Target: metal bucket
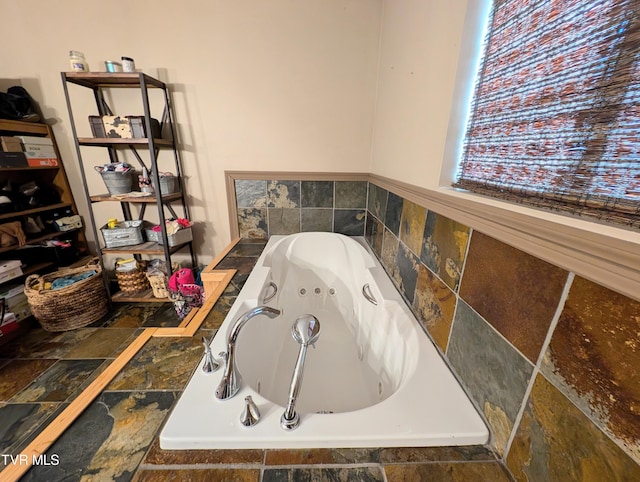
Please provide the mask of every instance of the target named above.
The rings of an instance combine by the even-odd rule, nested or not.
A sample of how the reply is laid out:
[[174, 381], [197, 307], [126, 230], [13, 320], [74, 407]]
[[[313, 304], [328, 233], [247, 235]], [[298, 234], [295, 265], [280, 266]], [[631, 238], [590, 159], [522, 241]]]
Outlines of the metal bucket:
[[160, 184], [160, 191], [162, 195], [170, 194], [174, 193], [178, 191], [178, 180], [177, 176], [160, 176], [159, 180]]
[[133, 170], [129, 170], [127, 171], [104, 171], [100, 173], [110, 195], [121, 194], [125, 194], [132, 191], [135, 171]]

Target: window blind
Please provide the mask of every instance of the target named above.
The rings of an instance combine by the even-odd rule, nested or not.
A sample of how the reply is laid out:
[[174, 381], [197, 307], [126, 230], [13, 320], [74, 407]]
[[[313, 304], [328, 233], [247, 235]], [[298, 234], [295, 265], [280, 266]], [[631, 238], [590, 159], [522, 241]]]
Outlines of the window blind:
[[560, 210], [636, 227], [640, 225], [640, 0], [495, 0], [491, 12], [484, 47], [484, 53], [476, 83], [457, 179], [454, 186], [475, 192], [535, 206]]

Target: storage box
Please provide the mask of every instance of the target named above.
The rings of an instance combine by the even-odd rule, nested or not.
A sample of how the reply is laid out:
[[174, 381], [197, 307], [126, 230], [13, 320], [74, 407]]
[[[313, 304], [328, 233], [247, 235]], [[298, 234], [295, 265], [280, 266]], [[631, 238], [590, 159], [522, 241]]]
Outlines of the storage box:
[[31, 144], [38, 145], [53, 146], [53, 143], [51, 139], [46, 137], [30, 136], [15, 136], [24, 144]]
[[23, 283], [18, 285], [13, 285], [2, 288], [0, 295], [5, 301], [5, 310], [14, 314], [16, 319], [20, 321], [31, 315], [31, 313], [26, 296], [24, 293], [24, 287]]
[[11, 136], [0, 136], [0, 142], [2, 146], [2, 151], [7, 152], [22, 152], [22, 144], [19, 138]]
[[0, 337], [5, 336], [11, 332], [18, 328], [18, 322], [17, 318], [14, 313], [9, 312], [4, 314], [4, 318], [0, 322]]
[[89, 116], [89, 120], [92, 133], [93, 136], [97, 138], [105, 138], [106, 135], [103, 122], [101, 116]]
[[23, 152], [0, 152], [0, 168], [21, 167], [28, 167], [27, 158]]
[[28, 167], [53, 167], [58, 166], [58, 158], [28, 158], [26, 159]]
[[[126, 116], [129, 120], [131, 127], [132, 134], [134, 138], [144, 138], [148, 137], [147, 130], [145, 124], [145, 116]], [[160, 124], [158, 120], [151, 118], [151, 137], [156, 138], [160, 138], [162, 137]]]
[[123, 221], [117, 224], [115, 228], [109, 228], [106, 223], [101, 229], [102, 234], [107, 248], [112, 248], [139, 244], [144, 241], [142, 231], [142, 227], [143, 221], [136, 220], [134, 221]]
[[74, 216], [69, 216], [58, 219], [54, 221], [54, 226], [57, 231], [64, 232], [73, 230], [78, 229], [82, 227], [82, 218], [78, 215], [72, 215]]
[[52, 146], [47, 145], [29, 144], [23, 144], [23, 149], [27, 158], [31, 157], [38, 158], [57, 158], [57, 154]]
[[22, 263], [20, 260], [0, 260], [0, 283], [3, 283], [7, 281], [18, 277], [23, 274], [21, 267]]
[[[192, 241], [192, 231], [190, 226], [189, 228], [185, 228], [178, 231], [174, 234], [168, 236], [168, 246], [172, 247]], [[148, 241], [156, 242], [159, 244], [163, 244], [162, 233], [154, 231], [150, 228], [144, 230]]]
[[[148, 137], [144, 116], [89, 116], [89, 120], [93, 136], [95, 137], [122, 138], [144, 138]], [[151, 118], [151, 135], [155, 138], [161, 138], [161, 127], [158, 120]]]

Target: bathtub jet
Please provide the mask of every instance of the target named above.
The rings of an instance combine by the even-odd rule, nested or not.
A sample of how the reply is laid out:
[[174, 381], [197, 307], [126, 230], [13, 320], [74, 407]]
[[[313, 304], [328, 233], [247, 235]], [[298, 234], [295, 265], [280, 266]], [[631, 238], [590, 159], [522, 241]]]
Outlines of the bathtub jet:
[[[354, 238], [332, 233], [301, 233], [288, 236], [272, 236], [211, 344], [212, 353], [224, 351], [229, 340], [237, 339], [239, 322], [259, 304], [282, 313], [269, 320], [245, 323], [237, 346], [232, 345], [234, 360], [228, 369], [236, 367], [237, 396], [222, 402], [211, 394], [219, 381], [217, 374], [203, 372], [204, 356], [175, 406], [160, 435], [162, 449], [222, 449], [460, 446], [486, 443], [490, 434], [480, 415], [363, 238]], [[321, 337], [304, 361], [304, 386], [300, 390], [301, 377], [292, 377], [303, 344], [312, 342], [313, 328], [301, 342], [291, 337], [292, 321], [310, 313], [323, 323]], [[238, 420], [249, 395], [260, 413], [259, 422], [247, 428]], [[300, 417], [300, 423], [295, 430], [282, 430], [280, 421], [298, 384], [292, 411]]]

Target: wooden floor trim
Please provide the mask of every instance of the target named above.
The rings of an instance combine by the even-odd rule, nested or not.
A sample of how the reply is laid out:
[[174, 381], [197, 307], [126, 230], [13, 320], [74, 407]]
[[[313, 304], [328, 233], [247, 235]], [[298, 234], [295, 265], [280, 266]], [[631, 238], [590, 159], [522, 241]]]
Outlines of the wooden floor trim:
[[28, 456], [25, 461], [24, 457], [19, 463], [8, 465], [0, 474], [0, 479], [4, 481], [18, 481], [31, 467], [34, 459], [43, 454], [105, 388], [146, 343], [153, 335], [157, 329], [152, 327], [143, 331], [80, 395], [76, 398], [24, 449], [19, 454]]
[[228, 253], [232, 250], [241, 239], [240, 237], [235, 237], [212, 261], [203, 269], [202, 274], [211, 273], [220, 262], [220, 261], [226, 257]]
[[177, 328], [146, 328], [137, 338], [76, 398], [46, 427], [35, 438], [27, 447], [20, 452], [22, 458], [19, 463], [7, 465], [0, 473], [0, 479], [4, 482], [16, 482], [31, 468], [34, 459], [42, 455], [65, 431], [89, 405], [107, 386], [148, 341], [151, 337], [190, 337], [194, 335], [230, 282], [237, 270], [233, 269], [225, 270], [214, 270], [215, 266], [221, 261], [238, 242], [240, 238], [236, 238], [203, 271], [208, 284], [204, 303], [202, 307], [192, 310]]
[[219, 270], [215, 272], [213, 277], [218, 279], [216, 286], [212, 287], [211, 279], [209, 286], [211, 290], [207, 295], [203, 304], [199, 309], [191, 311], [185, 321], [188, 320], [188, 323], [181, 323], [177, 328], [160, 328], [156, 330], [154, 337], [189, 337], [193, 336], [207, 316], [237, 271], [234, 268], [230, 270]]

